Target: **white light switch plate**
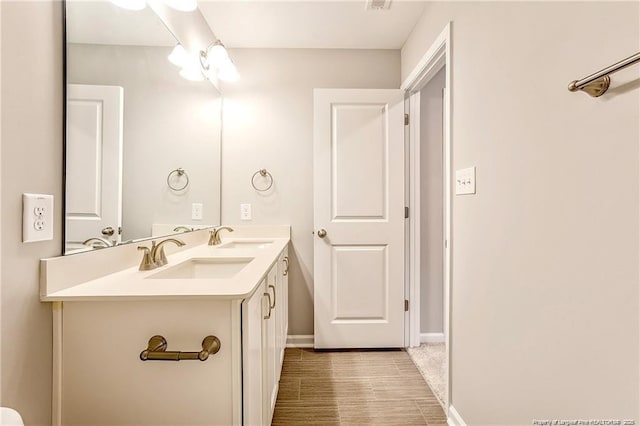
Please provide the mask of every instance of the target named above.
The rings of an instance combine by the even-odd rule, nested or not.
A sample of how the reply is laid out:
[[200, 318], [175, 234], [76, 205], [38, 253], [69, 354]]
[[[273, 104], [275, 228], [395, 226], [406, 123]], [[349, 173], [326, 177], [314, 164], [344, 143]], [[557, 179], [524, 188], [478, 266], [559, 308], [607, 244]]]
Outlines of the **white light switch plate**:
[[457, 170], [455, 180], [456, 195], [476, 194], [476, 170], [475, 166], [469, 168]]
[[43, 194], [35, 194], [23, 193], [23, 242], [31, 242], [53, 240], [53, 205], [54, 199], [53, 195]]
[[252, 211], [251, 204], [241, 204], [240, 207], [240, 219], [243, 220], [252, 220]]
[[192, 220], [202, 220], [203, 218], [203, 204], [201, 203], [193, 203], [192, 206]]

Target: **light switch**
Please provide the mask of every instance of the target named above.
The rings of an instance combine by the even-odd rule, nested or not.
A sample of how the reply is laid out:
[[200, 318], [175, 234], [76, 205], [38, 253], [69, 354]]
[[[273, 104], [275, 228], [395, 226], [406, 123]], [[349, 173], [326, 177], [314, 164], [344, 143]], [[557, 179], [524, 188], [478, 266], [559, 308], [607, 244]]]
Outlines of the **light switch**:
[[252, 211], [251, 204], [241, 204], [240, 207], [240, 219], [243, 220], [252, 220]]
[[201, 203], [193, 203], [192, 206], [192, 220], [202, 220], [203, 218], [203, 204]]
[[475, 166], [469, 168], [457, 170], [456, 172], [455, 181], [456, 195], [476, 194], [476, 170]]
[[53, 203], [54, 199], [53, 195], [43, 194], [35, 194], [23, 193], [23, 242], [31, 242], [53, 240]]

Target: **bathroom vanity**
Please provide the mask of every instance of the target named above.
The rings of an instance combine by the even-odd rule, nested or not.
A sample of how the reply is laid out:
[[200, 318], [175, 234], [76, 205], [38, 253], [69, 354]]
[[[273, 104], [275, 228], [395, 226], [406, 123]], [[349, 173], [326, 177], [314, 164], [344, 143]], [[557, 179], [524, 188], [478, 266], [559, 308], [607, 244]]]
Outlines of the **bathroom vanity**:
[[[168, 264], [149, 271], [139, 271], [137, 265], [143, 255], [132, 245], [43, 260], [41, 266], [41, 300], [53, 302], [54, 328], [54, 380], [53, 423], [59, 425], [83, 424], [102, 425], [257, 425], [270, 424], [276, 400], [288, 326], [288, 257], [289, 227], [273, 227], [252, 232], [240, 230], [225, 235], [221, 245], [207, 246], [208, 232], [204, 230], [173, 237], [183, 239], [188, 244], [182, 249], [167, 246]], [[213, 341], [213, 335], [220, 341], [219, 351], [210, 345]]]

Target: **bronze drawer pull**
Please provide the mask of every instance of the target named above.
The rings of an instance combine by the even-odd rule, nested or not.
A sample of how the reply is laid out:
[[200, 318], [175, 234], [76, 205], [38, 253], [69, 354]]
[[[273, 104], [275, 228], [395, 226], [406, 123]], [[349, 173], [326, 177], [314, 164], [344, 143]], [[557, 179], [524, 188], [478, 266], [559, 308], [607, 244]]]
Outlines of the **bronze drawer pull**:
[[168, 361], [195, 360], [206, 361], [210, 355], [216, 354], [220, 350], [221, 344], [220, 340], [215, 336], [210, 335], [205, 337], [202, 342], [202, 350], [198, 352], [166, 351], [167, 345], [167, 341], [163, 336], [155, 335], [149, 340], [147, 349], [143, 350], [140, 354], [141, 361], [154, 360]]

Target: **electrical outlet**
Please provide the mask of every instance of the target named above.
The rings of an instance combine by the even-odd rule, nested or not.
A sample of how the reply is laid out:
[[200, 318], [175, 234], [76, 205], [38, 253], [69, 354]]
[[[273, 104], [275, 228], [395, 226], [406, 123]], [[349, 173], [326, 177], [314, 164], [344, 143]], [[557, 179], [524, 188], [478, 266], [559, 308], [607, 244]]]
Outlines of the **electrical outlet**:
[[252, 220], [252, 211], [251, 204], [241, 204], [240, 207], [240, 219], [243, 220]]
[[201, 203], [193, 203], [192, 206], [192, 220], [202, 220], [203, 218], [203, 204]]
[[23, 242], [31, 242], [53, 240], [53, 205], [54, 199], [53, 195], [43, 194], [35, 194], [23, 193]]

